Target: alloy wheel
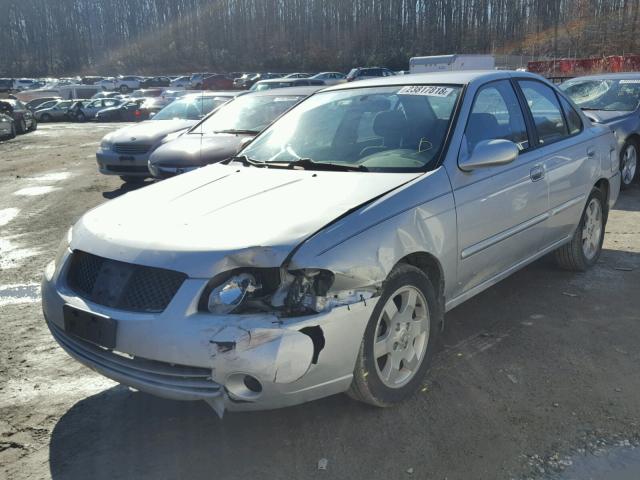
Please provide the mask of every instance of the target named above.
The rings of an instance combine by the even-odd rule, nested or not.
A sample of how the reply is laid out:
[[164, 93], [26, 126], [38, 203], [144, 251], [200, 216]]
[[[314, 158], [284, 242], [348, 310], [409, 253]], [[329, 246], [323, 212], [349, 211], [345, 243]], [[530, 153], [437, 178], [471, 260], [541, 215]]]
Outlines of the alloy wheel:
[[623, 154], [622, 159], [621, 172], [622, 178], [622, 182], [626, 185], [630, 185], [635, 177], [636, 172], [637, 168], [637, 150], [635, 145], [628, 145]]
[[602, 236], [603, 223], [601, 202], [596, 198], [592, 198], [585, 211], [585, 215], [582, 233], [582, 247], [585, 257], [589, 260], [593, 259], [598, 252]]
[[399, 388], [407, 384], [414, 376], [420, 367], [425, 355], [428, 343], [430, 323], [429, 318], [429, 311], [425, 297], [417, 288], [407, 285], [396, 290], [388, 299], [380, 314], [375, 331], [373, 351], [377, 374], [384, 385], [391, 388]]

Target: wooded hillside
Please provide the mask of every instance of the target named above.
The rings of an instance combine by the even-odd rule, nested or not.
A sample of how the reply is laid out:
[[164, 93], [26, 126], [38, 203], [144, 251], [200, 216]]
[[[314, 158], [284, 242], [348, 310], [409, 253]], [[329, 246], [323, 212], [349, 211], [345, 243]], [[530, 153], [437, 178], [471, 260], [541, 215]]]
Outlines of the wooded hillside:
[[640, 0], [0, 0], [0, 76], [39, 75], [141, 73], [175, 73], [195, 71], [280, 70], [346, 70], [355, 65], [378, 64], [406, 70], [409, 56], [448, 53], [486, 53], [534, 55], [540, 57], [581, 56], [638, 52], [638, 29]]

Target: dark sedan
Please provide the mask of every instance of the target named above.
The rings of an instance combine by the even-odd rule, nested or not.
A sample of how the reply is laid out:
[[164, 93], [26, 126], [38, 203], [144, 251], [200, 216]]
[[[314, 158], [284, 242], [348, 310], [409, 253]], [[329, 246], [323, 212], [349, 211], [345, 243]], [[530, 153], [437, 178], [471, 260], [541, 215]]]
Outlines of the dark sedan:
[[149, 161], [149, 170], [155, 178], [166, 178], [232, 157], [261, 131], [287, 110], [316, 91], [319, 87], [296, 87], [262, 91], [238, 96], [234, 100], [223, 106], [179, 137], [157, 148], [151, 155]]
[[147, 119], [149, 115], [149, 112], [142, 108], [140, 104], [144, 102], [144, 98], [136, 101], [129, 101], [114, 107], [104, 109], [98, 112], [93, 120], [100, 122], [137, 121], [142, 121]]
[[140, 89], [146, 88], [157, 87], [169, 87], [171, 84], [171, 80], [169, 77], [161, 76], [156, 77], [146, 78], [140, 82]]
[[37, 129], [37, 122], [32, 111], [27, 108], [26, 105], [19, 100], [9, 99], [2, 99], [0, 102], [0, 112], [14, 119], [17, 134], [23, 134]]

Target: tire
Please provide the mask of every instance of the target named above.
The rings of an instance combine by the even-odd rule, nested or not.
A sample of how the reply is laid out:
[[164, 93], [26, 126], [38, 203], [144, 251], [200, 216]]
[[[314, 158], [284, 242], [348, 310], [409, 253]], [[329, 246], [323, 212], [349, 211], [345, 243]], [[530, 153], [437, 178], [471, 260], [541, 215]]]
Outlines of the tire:
[[[566, 270], [583, 272], [587, 270], [596, 263], [601, 253], [607, 217], [606, 202], [602, 191], [597, 188], [593, 188], [588, 198], [579, 223], [573, 235], [572, 240], [555, 251], [555, 256], [557, 264], [562, 268]], [[599, 208], [599, 224], [595, 219], [594, 215], [598, 215], [593, 208]], [[599, 239], [591, 233], [595, 230], [599, 229]]]
[[38, 125], [37, 121], [34, 116], [34, 118], [32, 120], [32, 124], [30, 128], [29, 127], [29, 132], [32, 132], [36, 130]]
[[122, 180], [126, 183], [137, 184], [143, 183], [145, 181], [146, 177], [138, 176], [120, 176], [121, 180]]
[[[430, 280], [422, 270], [408, 264], [399, 264], [389, 275], [384, 284], [382, 294], [368, 322], [356, 361], [352, 383], [347, 393], [351, 398], [379, 407], [388, 407], [401, 402], [416, 392], [420, 387], [430, 365], [443, 317], [442, 305]], [[416, 301], [411, 308], [411, 301], [407, 301], [407, 309], [403, 316], [405, 302], [411, 293], [415, 295]], [[402, 355], [416, 358], [415, 363], [412, 367], [406, 368], [409, 361]], [[381, 346], [377, 353], [374, 347], [374, 342]], [[394, 363], [400, 368], [393, 368]]]
[[43, 122], [50, 122], [52, 118], [51, 117], [50, 115], [45, 113], [41, 115], [40, 120]]
[[17, 129], [17, 133], [19, 134], [23, 134], [27, 132], [26, 121], [23, 119], [25, 118], [21, 118]]
[[640, 149], [637, 141], [632, 139], [628, 139], [623, 146], [620, 153], [621, 190], [623, 190], [631, 186], [638, 176], [638, 156]]
[[12, 122], [11, 126], [11, 130], [8, 137], [6, 138], [11, 139], [12, 139], [16, 137], [17, 136], [16, 125], [15, 127], [15, 122]]
[[76, 122], [80, 122], [82, 123], [86, 121], [86, 117], [84, 113], [80, 113], [75, 116], [75, 120]]
[[120, 85], [119, 91], [122, 93], [127, 93], [129, 90], [128, 86], [124, 85], [122, 85], [121, 87]]

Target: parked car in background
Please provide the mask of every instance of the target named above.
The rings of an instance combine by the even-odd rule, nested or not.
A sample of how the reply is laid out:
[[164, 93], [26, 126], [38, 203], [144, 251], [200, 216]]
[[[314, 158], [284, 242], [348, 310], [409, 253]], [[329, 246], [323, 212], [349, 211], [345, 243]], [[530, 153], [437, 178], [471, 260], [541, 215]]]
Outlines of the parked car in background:
[[124, 101], [119, 105], [111, 107], [105, 108], [97, 112], [93, 120], [100, 122], [138, 122], [148, 119], [149, 113], [140, 106], [145, 102], [145, 98], [133, 100], [129, 99]]
[[78, 100], [58, 100], [60, 101], [51, 102], [47, 102], [41, 106], [41, 108], [36, 109], [34, 113], [36, 119], [41, 122], [62, 121], [70, 121], [69, 110]]
[[380, 77], [393, 76], [396, 74], [389, 69], [382, 67], [365, 67], [367, 68], [358, 67], [351, 70], [346, 77], [346, 81], [349, 82], [360, 80], [373, 77]]
[[14, 80], [10, 78], [0, 78], [0, 92], [8, 92], [13, 90], [14, 88]]
[[195, 73], [190, 76], [189, 83], [189, 88], [198, 90], [202, 89], [203, 82], [204, 78], [205, 78], [215, 74], [213, 73]]
[[222, 107], [180, 136], [158, 147], [149, 158], [149, 170], [155, 178], [165, 178], [201, 167], [208, 164], [218, 162], [236, 154], [238, 150], [280, 115], [318, 89], [317, 87], [299, 87], [293, 88], [257, 92], [240, 95]]
[[25, 102], [40, 98], [58, 96], [64, 99], [88, 99], [100, 91], [99, 87], [87, 85], [74, 84], [72, 85], [64, 85], [48, 86], [41, 89], [27, 90], [17, 93], [16, 97]]
[[13, 99], [2, 99], [0, 102], [0, 113], [11, 117], [14, 121], [17, 134], [22, 134], [36, 130], [37, 126], [37, 121], [32, 111], [28, 109], [22, 101]]
[[116, 78], [112, 77], [107, 77], [95, 83], [94, 86], [96, 86], [103, 90], [115, 90], [116, 88], [117, 82]]
[[197, 91], [187, 90], [164, 90], [161, 95], [157, 97], [147, 98], [142, 106], [145, 109], [150, 112], [150, 114], [158, 112], [171, 103], [177, 99], [187, 95], [195, 93]]
[[19, 90], [17, 91], [30, 90], [36, 88], [40, 85], [33, 79], [21, 78], [23, 79], [18, 79], [14, 80], [13, 90]]
[[104, 80], [104, 77], [98, 76], [85, 76], [81, 78], [80, 83], [84, 84], [85, 85], [94, 85], [103, 80]]
[[148, 169], [149, 155], [170, 135], [189, 128], [197, 123], [210, 112], [223, 105], [238, 94], [235, 92], [204, 92], [185, 96], [175, 101], [156, 114], [148, 121], [135, 125], [126, 127], [106, 135], [102, 140], [96, 156], [100, 173], [108, 175], [118, 175], [126, 182], [135, 182], [150, 176]]
[[[347, 391], [353, 398], [381, 408], [402, 403], [422, 388], [443, 326], [445, 313], [552, 251], [560, 268], [587, 271], [600, 257], [608, 212], [617, 199], [620, 179], [614, 134], [606, 127], [591, 123], [552, 85], [537, 75], [510, 71], [464, 72], [375, 79], [332, 87], [309, 97], [278, 119], [232, 159], [104, 203], [84, 215], [65, 236], [57, 258], [46, 268], [41, 290], [44, 316], [55, 340], [75, 359], [115, 381], [152, 394], [185, 400], [206, 400], [217, 412], [284, 407]], [[242, 101], [271, 93], [261, 92], [240, 97], [223, 109]]]
[[291, 73], [284, 76], [283, 78], [308, 78], [312, 76], [312, 74], [310, 73], [304, 73], [298, 72], [296, 73]]
[[308, 78], [313, 79], [320, 80], [324, 81], [326, 85], [333, 85], [346, 82], [346, 75], [342, 73], [338, 72], [321, 72]]
[[107, 108], [114, 108], [119, 106], [126, 102], [125, 100], [114, 98], [102, 98], [84, 102], [79, 106], [77, 111], [71, 117], [72, 120], [82, 122], [89, 120], [94, 119], [97, 113]]
[[276, 79], [261, 80], [254, 84], [248, 91], [259, 91], [282, 88], [309, 86], [324, 86], [325, 84], [323, 80], [307, 78], [294, 78], [290, 79], [282, 78], [274, 78]]
[[0, 113], [0, 139], [6, 140], [15, 138], [17, 134], [17, 130], [14, 119], [10, 116], [5, 113]]
[[121, 76], [116, 78], [114, 88], [119, 91], [125, 93], [141, 88], [140, 83], [144, 78], [137, 76]]
[[187, 89], [190, 88], [190, 76], [181, 76], [171, 80], [170, 87], [175, 88], [183, 88]]
[[233, 84], [235, 89], [248, 89], [252, 84], [247, 87], [245, 87], [247, 81], [248, 81], [257, 75], [256, 73], [243, 73], [243, 74], [235, 78], [234, 77]]
[[122, 98], [125, 96], [124, 95], [118, 92], [114, 91], [102, 91], [95, 94], [90, 98], [92, 99], [107, 98]]
[[131, 99], [151, 98], [160, 97], [165, 89], [159, 88], [152, 88], [150, 89], [142, 89], [136, 90], [129, 94], [127, 97]]
[[216, 74], [203, 78], [201, 88], [204, 90], [232, 90], [234, 87], [233, 79], [232, 79], [225, 75], [220, 74]]
[[61, 97], [57, 97], [44, 97], [32, 100], [26, 103], [26, 107], [31, 110], [34, 111], [41, 108], [47, 108], [54, 105], [56, 102], [61, 100]]
[[141, 80], [139, 84], [139, 88], [143, 89], [155, 87], [169, 87], [171, 84], [171, 78], [164, 76], [158, 76], [156, 77], [151, 77]]
[[619, 148], [621, 179], [621, 188], [625, 189], [638, 179], [640, 144], [640, 73], [617, 73], [580, 77], [566, 81], [559, 86], [585, 113], [592, 121], [609, 126], [616, 136]]

